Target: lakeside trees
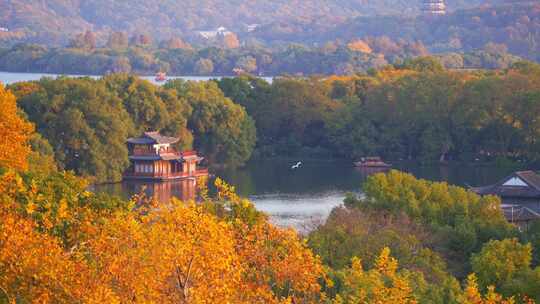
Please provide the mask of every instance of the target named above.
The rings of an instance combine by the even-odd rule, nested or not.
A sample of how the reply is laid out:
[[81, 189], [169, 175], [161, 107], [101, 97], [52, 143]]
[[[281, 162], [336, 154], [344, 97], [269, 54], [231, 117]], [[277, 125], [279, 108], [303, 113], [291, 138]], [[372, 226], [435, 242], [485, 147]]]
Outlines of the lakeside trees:
[[[89, 192], [86, 181], [70, 173], [30, 165], [26, 171], [26, 155], [20, 154], [20, 161], [0, 163], [0, 302], [80, 303], [213, 303], [220, 302], [243, 303], [385, 303], [531, 303], [539, 298], [538, 274], [540, 268], [531, 265], [531, 251], [539, 249], [506, 237], [514, 231], [497, 212], [499, 201], [492, 197], [481, 198], [460, 188], [416, 179], [409, 175], [395, 171], [370, 177], [365, 187], [366, 199], [347, 198], [345, 206], [334, 210], [328, 222], [312, 233], [307, 243], [294, 230], [277, 228], [270, 223], [266, 215], [256, 210], [251, 202], [236, 195], [233, 188], [219, 179], [214, 182], [218, 192], [212, 198], [204, 187], [200, 191], [200, 203], [174, 201], [165, 206], [135, 197], [130, 201]], [[0, 125], [7, 127], [6, 133], [21, 139], [18, 145], [27, 146], [33, 138], [31, 129], [5, 123], [15, 120], [30, 125], [17, 112], [0, 115]], [[447, 246], [448, 234], [466, 235], [458, 243], [479, 243], [471, 251]], [[470, 255], [472, 267], [456, 278], [453, 267], [445, 268], [454, 260], [466, 260]], [[8, 93], [0, 95], [0, 103], [15, 109], [13, 96]], [[0, 139], [0, 149], [10, 149], [14, 143]], [[47, 155], [45, 145], [33, 144], [41, 150]], [[181, 89], [191, 84], [175, 83]], [[465, 281], [463, 274], [475, 271]], [[199, 91], [212, 83], [200, 84]], [[72, 85], [68, 80], [57, 84]], [[458, 279], [463, 279], [464, 287], [460, 286]]]
[[[379, 174], [369, 177], [363, 188], [366, 197], [350, 197], [345, 200], [345, 206], [334, 210], [327, 221], [309, 235], [309, 245], [331, 269], [328, 274], [334, 281], [333, 286], [327, 286], [325, 290], [329, 295], [337, 295], [336, 299], [353, 296], [366, 297], [373, 288], [387, 288], [387, 298], [392, 296], [391, 286], [401, 286], [399, 295], [408, 301], [416, 301], [420, 303], [485, 303], [481, 294], [486, 293], [485, 299], [486, 303], [526, 303], [530, 300], [538, 300], [539, 289], [537, 277], [540, 267], [531, 265], [532, 252], [540, 249], [524, 242], [520, 243], [514, 236], [526, 236], [507, 223], [500, 211], [500, 200], [494, 197], [480, 197], [459, 187], [417, 179], [410, 175], [396, 171], [385, 174]], [[370, 281], [382, 275], [389, 276], [383, 285]], [[363, 287], [351, 290], [351, 280], [355, 280]], [[458, 279], [466, 284], [462, 291]], [[381, 259], [387, 262], [381, 268]], [[389, 257], [390, 251], [395, 259]], [[365, 268], [370, 274], [364, 274]]]
[[203, 82], [171, 81], [162, 86], [156, 86], [135, 76], [124, 74], [110, 74], [98, 80], [88, 78], [76, 79], [62, 78], [15, 84], [9, 87], [19, 99], [19, 104], [42, 137], [33, 142], [45, 149], [52, 149], [58, 166], [101, 181], [119, 180], [126, 165], [127, 152], [124, 143], [129, 136], [135, 136], [146, 130], [158, 130], [181, 139], [180, 146], [186, 149], [197, 148], [213, 163], [241, 165], [253, 157], [294, 155], [356, 159], [368, 155], [378, 155], [391, 160], [414, 160], [426, 163], [454, 161], [496, 161], [507, 159], [534, 163], [540, 161], [540, 98], [540, 67], [534, 63], [520, 62], [505, 70], [488, 71], [484, 70], [458, 71], [446, 70], [435, 58], [425, 57], [347, 77], [338, 76], [302, 78], [296, 77], [279, 77], [270, 82], [247, 75]]
[[223, 79], [218, 82], [225, 94], [245, 106], [248, 112], [256, 121], [259, 140], [258, 151], [264, 154], [301, 153], [314, 149], [327, 155], [355, 158], [367, 155], [379, 155], [391, 159], [413, 159], [427, 162], [457, 160], [494, 159], [498, 157], [525, 158], [533, 161], [538, 160], [538, 143], [539, 133], [538, 120], [540, 108], [536, 92], [540, 89], [540, 79], [537, 65], [532, 63], [519, 63], [506, 70], [488, 71], [459, 71], [445, 70], [434, 58], [419, 58], [399, 65], [391, 66], [350, 77], [314, 77], [303, 79], [283, 77], [268, 85], [254, 78], [242, 77], [233, 80]]
[[[219, 194], [215, 197], [204, 196], [204, 204], [196, 206], [193, 202], [174, 201], [166, 208], [158, 208], [156, 202], [146, 201], [135, 209], [135, 201], [125, 201], [105, 195], [97, 195], [86, 190], [88, 185], [86, 181], [67, 172], [25, 170], [26, 154], [20, 154], [21, 162], [1, 162], [0, 173], [0, 302], [80, 303], [146, 303], [150, 302], [171, 303], [213, 303], [220, 302], [243, 303], [317, 303], [324, 298], [318, 280], [325, 276], [319, 260], [292, 230], [282, 230], [271, 225], [266, 217], [258, 212], [250, 202], [236, 196], [229, 186], [218, 181]], [[0, 140], [0, 150], [29, 144], [28, 128], [14, 129], [21, 124], [5, 124], [14, 120], [8, 115], [2, 115], [0, 122], [13, 135], [22, 141], [16, 144], [5, 140]], [[15, 110], [14, 97], [6, 93], [1, 95], [0, 102]], [[17, 113], [7, 113], [28, 124]]]
[[135, 76], [114, 73], [97, 80], [88, 78], [76, 79], [62, 78], [15, 84], [9, 87], [19, 99], [19, 104], [41, 135], [42, 148], [52, 148], [58, 166], [101, 181], [119, 180], [126, 165], [127, 152], [124, 143], [129, 136], [135, 136], [146, 130], [158, 130], [181, 139], [181, 148], [197, 148], [213, 163], [240, 165], [254, 157], [296, 155], [355, 159], [367, 155], [378, 155], [391, 160], [408, 159], [427, 163], [453, 161], [495, 161], [503, 159], [536, 162], [540, 161], [540, 120], [540, 67], [534, 63], [520, 62], [505, 70], [488, 71], [484, 70], [458, 71], [446, 70], [435, 58], [425, 57], [352, 76], [309, 77], [279, 77], [269, 83], [262, 79], [246, 76], [201, 82], [170, 81], [163, 86], [156, 86]]
[[38, 82], [18, 83], [10, 88], [18, 97], [20, 106], [36, 126], [37, 130], [54, 149], [54, 157], [60, 169], [73, 170], [80, 175], [94, 178], [97, 182], [116, 181], [120, 180], [124, 169], [128, 166], [126, 142], [127, 138], [149, 130], [161, 130], [173, 136], [180, 137], [180, 146], [188, 149], [193, 146], [203, 152], [213, 161], [234, 165], [242, 164], [250, 157], [255, 141], [255, 131], [252, 121], [242, 108], [223, 96], [216, 85], [178, 84], [182, 87], [180, 92], [170, 88], [158, 87], [137, 77], [119, 74], [107, 76], [99, 80], [87, 78], [78, 79], [62, 78], [54, 80], [45, 78]]
[[[239, 72], [252, 73], [258, 75], [331, 75], [335, 74], [346, 75], [365, 72], [372, 68], [378, 68], [387, 64], [402, 62], [407, 59], [427, 55], [427, 50], [408, 51], [396, 45], [396, 52], [400, 55], [386, 57], [381, 53], [369, 53], [357, 47], [339, 44], [321, 47], [292, 46], [266, 49], [258, 47], [245, 46], [232, 49], [222, 49], [214, 47], [207, 47], [195, 49], [186, 47], [179, 48], [165, 44], [164, 48], [155, 48], [143, 46], [123, 46], [122, 41], [114, 41], [121, 38], [113, 34], [109, 43], [104, 47], [100, 48], [84, 46], [84, 36], [76, 47], [64, 48], [50, 48], [45, 46], [32, 44], [19, 44], [4, 50], [0, 49], [0, 70], [12, 72], [29, 72], [44, 73], [102, 75], [113, 72], [135, 72], [139, 74], [152, 75], [159, 71], [177, 75], [222, 75], [229, 76]], [[490, 69], [505, 68], [522, 59], [508, 54], [492, 54], [487, 50], [462, 53], [448, 53], [437, 55], [448, 68], [462, 69], [473, 68], [486, 68]]]

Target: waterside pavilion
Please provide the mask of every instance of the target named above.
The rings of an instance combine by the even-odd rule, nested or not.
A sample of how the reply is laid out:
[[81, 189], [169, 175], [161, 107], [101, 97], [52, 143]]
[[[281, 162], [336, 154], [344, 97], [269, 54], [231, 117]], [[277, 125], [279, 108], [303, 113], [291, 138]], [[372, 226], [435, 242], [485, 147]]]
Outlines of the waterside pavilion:
[[131, 138], [127, 140], [130, 166], [124, 173], [124, 180], [148, 180], [161, 181], [187, 179], [193, 179], [208, 176], [208, 170], [198, 168], [199, 163], [204, 159], [197, 155], [197, 151], [185, 151], [179, 152], [172, 146], [180, 140], [178, 138], [163, 136], [158, 132], [145, 132], [141, 137]]

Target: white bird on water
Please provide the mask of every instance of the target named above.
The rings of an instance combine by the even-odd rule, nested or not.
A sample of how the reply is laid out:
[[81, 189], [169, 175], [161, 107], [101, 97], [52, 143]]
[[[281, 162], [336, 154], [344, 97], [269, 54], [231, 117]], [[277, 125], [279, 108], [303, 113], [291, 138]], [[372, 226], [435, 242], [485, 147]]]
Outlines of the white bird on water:
[[298, 163], [292, 166], [291, 169], [296, 169], [300, 168], [300, 167], [302, 164], [302, 162], [298, 162]]

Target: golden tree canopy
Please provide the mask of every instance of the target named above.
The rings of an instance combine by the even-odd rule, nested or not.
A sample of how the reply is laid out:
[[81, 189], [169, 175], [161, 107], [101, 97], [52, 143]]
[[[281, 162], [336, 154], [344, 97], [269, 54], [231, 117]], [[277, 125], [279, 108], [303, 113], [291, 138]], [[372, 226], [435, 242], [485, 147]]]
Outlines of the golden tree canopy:
[[5, 167], [19, 170], [23, 170], [27, 169], [27, 158], [31, 150], [28, 141], [29, 137], [33, 132], [33, 126], [18, 115], [15, 96], [11, 92], [6, 90], [0, 82], [0, 167]]

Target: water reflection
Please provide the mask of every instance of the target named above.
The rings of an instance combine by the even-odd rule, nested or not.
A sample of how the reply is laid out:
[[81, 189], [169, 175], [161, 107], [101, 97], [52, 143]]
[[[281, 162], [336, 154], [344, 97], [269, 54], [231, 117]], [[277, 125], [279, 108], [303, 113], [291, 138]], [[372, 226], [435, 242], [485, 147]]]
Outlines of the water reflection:
[[106, 192], [110, 194], [119, 196], [125, 199], [130, 199], [135, 195], [144, 194], [145, 198], [153, 199], [159, 202], [166, 203], [170, 202], [174, 197], [183, 201], [190, 201], [196, 199], [197, 185], [197, 181], [194, 179], [185, 179], [185, 180], [162, 182], [131, 181], [107, 185], [100, 185], [95, 187], [95, 190], [101, 192]]
[[[301, 231], [305, 231], [317, 223], [325, 220], [333, 207], [341, 205], [347, 192], [361, 193], [362, 184], [369, 175], [378, 171], [355, 168], [349, 161], [303, 161], [303, 166], [296, 170], [291, 170], [291, 165], [300, 160], [262, 160], [252, 161], [243, 168], [215, 170], [212, 173], [234, 186], [240, 195], [251, 199], [258, 209], [269, 214], [273, 222], [281, 226], [293, 227]], [[408, 163], [393, 164], [395, 169], [411, 173], [419, 178], [438, 181], [444, 181], [465, 187], [492, 184], [520, 168], [501, 168], [460, 164], [452, 164], [445, 166], [420, 166]], [[160, 183], [131, 182], [97, 187], [95, 191], [103, 191], [127, 198], [144, 190], [146, 195], [154, 198], [161, 202], [169, 202], [173, 196], [185, 200], [195, 199], [197, 185], [194, 180]], [[208, 183], [211, 191], [212, 180]]]

